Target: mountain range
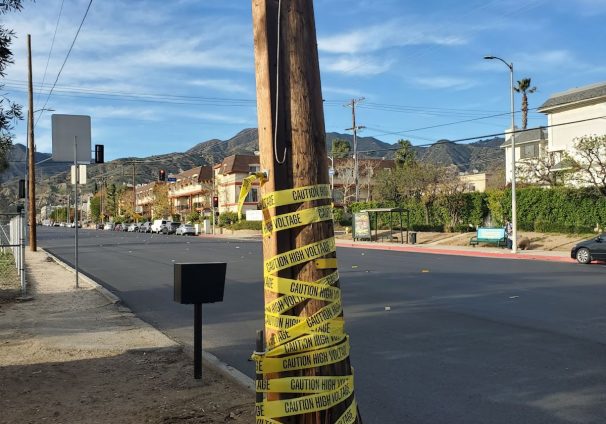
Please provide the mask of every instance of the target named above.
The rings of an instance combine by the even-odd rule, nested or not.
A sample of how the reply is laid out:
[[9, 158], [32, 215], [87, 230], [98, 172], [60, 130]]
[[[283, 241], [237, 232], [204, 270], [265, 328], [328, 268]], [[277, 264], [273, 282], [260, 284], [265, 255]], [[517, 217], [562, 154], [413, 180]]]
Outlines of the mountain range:
[[[212, 139], [197, 144], [185, 152], [177, 152], [140, 158], [129, 157], [113, 160], [104, 164], [90, 165], [88, 171], [89, 185], [92, 189], [93, 180], [103, 176], [111, 177], [115, 184], [133, 183], [133, 160], [136, 184], [156, 180], [159, 169], [164, 169], [169, 174], [174, 174], [197, 166], [218, 163], [225, 157], [235, 154], [254, 154], [258, 149], [258, 134], [256, 128], [248, 128], [227, 140]], [[445, 139], [427, 146], [417, 146], [413, 147], [419, 159], [441, 165], [456, 165], [461, 172], [481, 172], [504, 166], [504, 154], [500, 147], [503, 142], [502, 137], [465, 144], [459, 144]], [[36, 170], [38, 184], [51, 186], [65, 184], [68, 180], [69, 163], [58, 163], [48, 160], [37, 165]], [[7, 170], [0, 175], [0, 182], [3, 186], [14, 185], [18, 179], [24, 178], [26, 151], [25, 146], [17, 144], [12, 147], [9, 157], [10, 164]], [[370, 157], [392, 159], [398, 146], [386, 143], [374, 137], [358, 137], [358, 148], [361, 157]], [[352, 145], [353, 135], [332, 132], [325, 135], [329, 152], [333, 141], [337, 139], [347, 140]], [[40, 162], [50, 158], [51, 154], [37, 152], [35, 160]]]

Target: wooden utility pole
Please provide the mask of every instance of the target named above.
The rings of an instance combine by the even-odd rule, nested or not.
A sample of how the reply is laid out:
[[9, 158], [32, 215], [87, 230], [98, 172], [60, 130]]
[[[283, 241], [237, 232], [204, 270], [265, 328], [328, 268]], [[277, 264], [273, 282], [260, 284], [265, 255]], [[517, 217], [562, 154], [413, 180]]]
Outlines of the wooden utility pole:
[[[268, 179], [262, 187], [263, 194], [283, 190], [329, 183], [322, 97], [313, 4], [312, 0], [280, 0], [252, 0], [257, 93], [258, 124], [261, 170], [267, 173]], [[265, 261], [275, 256], [334, 236], [333, 221], [329, 220], [275, 233], [263, 240], [263, 254]], [[280, 422], [302, 424], [333, 423], [350, 406], [351, 400], [339, 404], [328, 410], [279, 419]], [[299, 376], [342, 376], [352, 374], [348, 358], [340, 362], [319, 368], [277, 373], [272, 378]], [[313, 282], [330, 274], [331, 270], [317, 268], [313, 261], [280, 271], [277, 275], [284, 278]], [[289, 206], [281, 206], [272, 211], [272, 216], [320, 206], [330, 205], [330, 199], [322, 199]], [[293, 310], [293, 315], [308, 317], [327, 305], [325, 301], [309, 300]], [[270, 344], [276, 332], [266, 327], [265, 335], [266, 343]], [[265, 290], [265, 304], [277, 298], [276, 293]], [[270, 394], [267, 399], [275, 401], [277, 394]], [[361, 423], [361, 419], [357, 417], [355, 423]]]
[[29, 235], [29, 245], [31, 251], [37, 251], [36, 214], [35, 189], [35, 165], [34, 120], [33, 97], [32, 66], [31, 41], [31, 35], [27, 34], [28, 58], [28, 101], [29, 105], [28, 116], [28, 155], [27, 159], [28, 163], [28, 213]]
[[357, 99], [352, 99], [350, 103], [345, 106], [352, 107], [352, 127], [346, 130], [353, 130], [353, 151], [354, 167], [353, 174], [354, 172], [355, 195], [355, 201], [358, 202], [359, 200], [359, 166], [358, 149], [357, 134], [358, 130], [365, 128], [364, 126], [358, 126], [356, 122], [356, 105], [364, 100], [364, 98]]

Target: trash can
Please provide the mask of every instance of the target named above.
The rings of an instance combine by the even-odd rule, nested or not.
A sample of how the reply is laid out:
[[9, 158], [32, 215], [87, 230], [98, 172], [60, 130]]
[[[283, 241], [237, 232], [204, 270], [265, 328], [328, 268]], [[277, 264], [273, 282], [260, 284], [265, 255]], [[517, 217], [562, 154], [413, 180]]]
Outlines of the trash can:
[[410, 232], [409, 235], [409, 244], [416, 244], [417, 242], [417, 233], [415, 232]]

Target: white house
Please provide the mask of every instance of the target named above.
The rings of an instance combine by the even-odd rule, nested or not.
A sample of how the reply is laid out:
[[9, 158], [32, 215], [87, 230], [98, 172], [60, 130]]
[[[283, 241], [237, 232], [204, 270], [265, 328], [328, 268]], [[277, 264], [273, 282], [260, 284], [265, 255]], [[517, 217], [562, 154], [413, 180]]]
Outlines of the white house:
[[[539, 107], [538, 111], [547, 115], [548, 124], [546, 128], [539, 127], [526, 130], [516, 130], [515, 140], [516, 150], [516, 163], [541, 157], [548, 153], [553, 154], [556, 163], [561, 160], [563, 152], [568, 151], [570, 153], [576, 139], [588, 135], [606, 135], [606, 82], [599, 83], [573, 89], [552, 95], [544, 104]], [[500, 148], [505, 149], [506, 169], [506, 182], [509, 183], [511, 179], [511, 129], [506, 131], [506, 140]], [[553, 169], [558, 169], [557, 164]]]

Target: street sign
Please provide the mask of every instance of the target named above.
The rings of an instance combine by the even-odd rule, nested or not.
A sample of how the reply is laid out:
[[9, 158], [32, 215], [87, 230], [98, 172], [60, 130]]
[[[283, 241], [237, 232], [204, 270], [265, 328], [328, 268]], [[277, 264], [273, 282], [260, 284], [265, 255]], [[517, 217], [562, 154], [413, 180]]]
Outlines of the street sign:
[[176, 177], [168, 177], [167, 180], [169, 182], [175, 182], [177, 181]]
[[[80, 185], [86, 185], [87, 183], [87, 166], [85, 165], [78, 165], [77, 167], [79, 172], [78, 181]], [[75, 165], [71, 165], [71, 184], [74, 185], [76, 184], [76, 167]]]
[[[74, 162], [90, 164], [91, 160], [91, 120], [90, 116], [80, 115], [67, 115], [53, 114], [51, 118], [52, 124], [52, 157], [53, 161], [66, 162]], [[74, 150], [77, 145], [77, 152]]]
[[334, 176], [334, 168], [330, 167], [332, 168], [329, 168], [329, 176]]

